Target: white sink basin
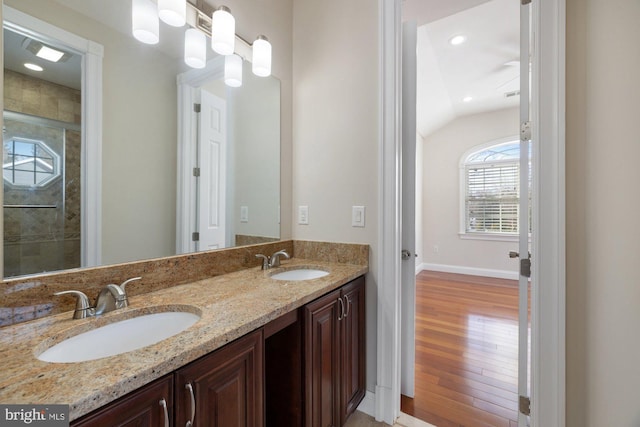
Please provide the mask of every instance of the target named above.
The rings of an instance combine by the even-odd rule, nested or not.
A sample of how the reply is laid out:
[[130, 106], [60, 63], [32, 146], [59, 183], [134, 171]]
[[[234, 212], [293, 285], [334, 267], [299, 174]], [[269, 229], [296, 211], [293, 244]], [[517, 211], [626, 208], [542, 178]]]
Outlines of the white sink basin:
[[308, 280], [314, 279], [326, 276], [330, 273], [322, 270], [314, 269], [296, 269], [292, 270], [289, 270], [271, 275], [270, 277], [277, 280], [293, 281]]
[[44, 362], [65, 363], [88, 361], [115, 355], [142, 348], [156, 343], [179, 333], [183, 331], [198, 321], [200, 317], [194, 313], [178, 311], [171, 311], [144, 315], [115, 322], [71, 337], [51, 347], [36, 357]]

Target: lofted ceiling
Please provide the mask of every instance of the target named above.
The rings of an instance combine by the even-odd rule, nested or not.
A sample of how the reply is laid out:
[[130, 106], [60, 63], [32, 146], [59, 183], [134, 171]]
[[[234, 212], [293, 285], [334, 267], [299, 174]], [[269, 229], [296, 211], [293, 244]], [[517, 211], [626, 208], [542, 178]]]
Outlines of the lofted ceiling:
[[[519, 91], [519, 2], [511, 0], [459, 0], [455, 1], [439, 0], [404, 0], [403, 5], [403, 21], [415, 20], [418, 24], [417, 45], [417, 132], [424, 137], [458, 117], [518, 106], [519, 96], [507, 96]], [[456, 35], [465, 35], [466, 42], [457, 46], [450, 45], [449, 40]], [[467, 97], [473, 98], [467, 102], [462, 100]]]

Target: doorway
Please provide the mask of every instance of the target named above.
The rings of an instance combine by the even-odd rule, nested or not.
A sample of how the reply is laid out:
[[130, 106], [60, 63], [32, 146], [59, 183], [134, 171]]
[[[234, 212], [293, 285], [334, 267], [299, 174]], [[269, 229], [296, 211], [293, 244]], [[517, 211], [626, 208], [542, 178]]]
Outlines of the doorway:
[[[538, 280], [531, 291], [532, 356], [531, 387], [532, 410], [531, 425], [535, 427], [564, 426], [565, 386], [565, 268], [565, 224], [564, 155], [565, 57], [565, 31], [566, 13], [564, 0], [549, 0], [544, 2], [532, 2], [532, 28], [536, 48], [533, 52], [533, 78], [536, 82], [532, 95], [536, 107], [531, 112], [531, 119], [535, 123], [532, 150], [537, 161], [533, 165], [537, 179], [533, 184], [535, 199], [532, 213], [533, 225], [538, 231], [532, 242], [532, 276]], [[380, 89], [382, 102], [380, 150], [381, 156], [379, 193], [382, 203], [380, 274], [381, 282], [388, 285], [379, 286], [378, 317], [389, 321], [378, 322], [378, 343], [393, 343], [398, 345], [377, 345], [378, 369], [375, 412], [376, 418], [391, 424], [400, 416], [400, 295], [400, 264], [401, 240], [399, 231], [401, 223], [396, 202], [399, 195], [399, 170], [396, 160], [401, 147], [397, 114], [401, 98], [399, 90], [401, 15], [401, 0], [390, 0], [379, 2], [381, 32], [380, 45], [382, 72]]]
[[518, 249], [519, 84], [520, 4], [509, 0], [491, 0], [442, 5], [408, 1], [403, 3], [403, 20], [418, 19], [417, 96], [417, 152], [422, 153], [415, 166], [421, 179], [416, 185], [421, 191], [417, 196], [416, 241], [424, 243], [418, 247], [416, 306], [415, 392], [412, 399], [403, 396], [402, 409], [440, 427], [451, 425], [507, 425], [518, 420], [518, 318], [518, 263], [508, 258], [507, 254]]

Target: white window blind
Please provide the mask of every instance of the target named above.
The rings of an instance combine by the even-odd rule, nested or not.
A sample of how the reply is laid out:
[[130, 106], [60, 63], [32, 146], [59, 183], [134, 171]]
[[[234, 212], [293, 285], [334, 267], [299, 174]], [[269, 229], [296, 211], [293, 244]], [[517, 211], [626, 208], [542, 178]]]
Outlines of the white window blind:
[[509, 161], [496, 163], [467, 164], [465, 168], [466, 186], [465, 204], [466, 222], [466, 233], [493, 233], [516, 234], [518, 230], [519, 202], [519, 165], [517, 161]]

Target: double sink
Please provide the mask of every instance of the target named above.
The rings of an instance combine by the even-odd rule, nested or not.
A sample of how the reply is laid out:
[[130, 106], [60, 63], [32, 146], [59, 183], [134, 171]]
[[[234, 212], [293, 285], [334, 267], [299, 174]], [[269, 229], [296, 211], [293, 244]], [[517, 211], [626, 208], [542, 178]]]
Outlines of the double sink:
[[[117, 355], [150, 346], [184, 331], [199, 321], [203, 314], [197, 307], [189, 306], [174, 306], [169, 309], [165, 307], [150, 307], [146, 309], [137, 311], [135, 317], [129, 317], [131, 313], [127, 313], [127, 318], [120, 316], [113, 316], [113, 322], [86, 331], [86, 323], [81, 327], [72, 328], [65, 333], [66, 338], [56, 343], [43, 342], [36, 351], [38, 360], [53, 363], [71, 363], [88, 361]], [[298, 267], [283, 271], [271, 273], [269, 277], [276, 280], [291, 282], [311, 280], [326, 276], [330, 272], [312, 268]]]

